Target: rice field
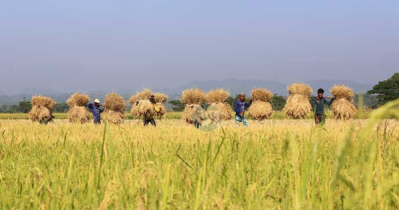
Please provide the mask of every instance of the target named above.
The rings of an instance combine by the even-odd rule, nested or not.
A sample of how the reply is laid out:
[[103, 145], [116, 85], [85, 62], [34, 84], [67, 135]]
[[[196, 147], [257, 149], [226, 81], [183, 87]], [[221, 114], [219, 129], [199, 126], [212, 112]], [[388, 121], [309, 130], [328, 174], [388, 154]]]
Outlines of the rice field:
[[130, 120], [121, 125], [104, 124], [97, 126], [90, 124], [70, 124], [67, 120], [57, 119], [47, 126], [25, 120], [0, 120], [0, 209], [7, 209], [399, 209], [399, 133], [397, 129], [399, 113], [394, 109], [399, 103], [395, 102], [374, 112], [366, 119], [358, 119], [348, 122], [328, 120], [324, 127], [315, 127], [312, 120], [269, 119], [262, 123], [249, 120], [250, 128], [236, 128], [233, 121], [225, 122], [215, 130], [207, 132], [185, 125], [183, 121], [171, 118], [158, 121], [158, 128], [143, 127], [140, 121]]

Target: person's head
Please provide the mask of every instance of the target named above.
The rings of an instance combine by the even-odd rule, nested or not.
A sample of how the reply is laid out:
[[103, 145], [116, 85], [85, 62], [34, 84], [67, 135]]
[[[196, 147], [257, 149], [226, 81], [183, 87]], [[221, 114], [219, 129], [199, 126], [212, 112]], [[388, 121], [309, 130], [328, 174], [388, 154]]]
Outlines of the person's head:
[[95, 99], [94, 102], [95, 107], [96, 106], [100, 106], [100, 100], [99, 99]]
[[151, 95], [149, 100], [150, 102], [155, 104], [157, 102], [155, 100], [155, 96], [153, 95]]
[[240, 93], [239, 96], [239, 100], [243, 102], [244, 100], [245, 102], [245, 94], [244, 93]]
[[321, 98], [323, 97], [324, 91], [321, 87], [318, 91], [318, 97]]

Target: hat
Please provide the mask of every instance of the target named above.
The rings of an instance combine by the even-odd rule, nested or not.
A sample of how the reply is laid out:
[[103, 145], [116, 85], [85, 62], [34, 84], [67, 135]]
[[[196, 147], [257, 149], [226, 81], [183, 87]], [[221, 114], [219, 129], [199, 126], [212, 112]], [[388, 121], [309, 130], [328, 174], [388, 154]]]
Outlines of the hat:
[[99, 99], [95, 99], [94, 102], [95, 103], [100, 103], [100, 100]]
[[239, 96], [244, 96], [245, 98], [245, 93], [240, 93]]

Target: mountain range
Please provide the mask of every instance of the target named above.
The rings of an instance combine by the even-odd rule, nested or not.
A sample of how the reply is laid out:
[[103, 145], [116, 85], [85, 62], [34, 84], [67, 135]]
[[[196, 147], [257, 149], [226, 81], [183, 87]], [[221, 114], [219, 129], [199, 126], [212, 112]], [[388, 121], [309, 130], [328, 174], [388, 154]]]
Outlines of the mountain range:
[[[229, 79], [222, 81], [213, 80], [199, 81], [194, 81], [178, 87], [172, 88], [153, 89], [154, 92], [162, 92], [170, 96], [170, 100], [179, 99], [181, 92], [186, 89], [193, 88], [200, 88], [206, 91], [217, 88], [224, 88], [234, 95], [242, 92], [249, 95], [252, 89], [258, 87], [265, 87], [274, 93], [279, 95], [286, 96], [287, 94], [287, 84], [281, 83], [281, 82], [261, 80], [248, 80]], [[29, 100], [34, 95], [44, 95], [52, 97], [57, 102], [65, 102], [70, 96], [73, 93], [69, 91], [62, 92], [49, 89], [38, 89], [32, 88], [30, 89], [26, 89], [19, 94], [8, 95], [4, 90], [0, 90], [0, 105], [6, 104], [9, 105], [14, 105], [24, 100]], [[326, 95], [329, 95], [329, 89], [335, 85], [346, 85], [352, 88], [355, 93], [365, 93], [374, 86], [371, 84], [359, 83], [351, 81], [341, 80], [315, 80], [304, 82], [312, 86], [315, 92], [319, 88], [324, 88], [326, 91]], [[87, 93], [90, 95], [91, 99], [98, 98], [103, 101], [107, 93], [104, 91], [88, 91]], [[116, 92], [128, 100], [130, 96], [140, 90], [129, 90], [125, 89]]]

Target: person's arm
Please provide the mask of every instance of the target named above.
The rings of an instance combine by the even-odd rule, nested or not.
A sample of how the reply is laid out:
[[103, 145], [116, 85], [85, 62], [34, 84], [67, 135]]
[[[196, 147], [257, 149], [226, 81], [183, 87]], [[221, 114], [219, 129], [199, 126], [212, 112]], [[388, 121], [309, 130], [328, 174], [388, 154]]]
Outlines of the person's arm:
[[335, 98], [333, 98], [329, 101], [331, 102], [328, 102], [328, 106], [331, 106], [332, 104], [335, 100]]
[[92, 110], [93, 108], [93, 104], [91, 103], [90, 102], [87, 106], [88, 108]]
[[248, 108], [251, 106], [253, 101], [252, 100], [248, 103], [245, 103], [245, 107]]
[[100, 113], [104, 112], [104, 108], [101, 106], [99, 109]]
[[314, 98], [311, 103], [312, 108], [313, 112], [316, 108], [317, 106], [317, 98]]

